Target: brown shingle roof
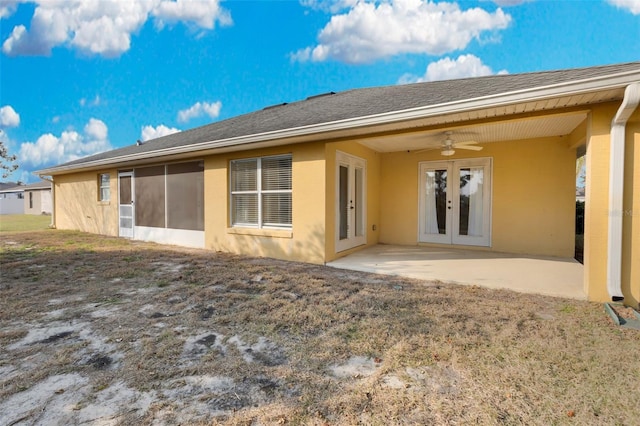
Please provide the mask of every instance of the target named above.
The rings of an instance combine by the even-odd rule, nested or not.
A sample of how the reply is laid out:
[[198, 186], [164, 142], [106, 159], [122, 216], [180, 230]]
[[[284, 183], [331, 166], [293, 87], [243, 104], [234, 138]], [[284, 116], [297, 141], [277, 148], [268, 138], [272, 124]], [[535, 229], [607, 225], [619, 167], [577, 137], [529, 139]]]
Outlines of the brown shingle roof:
[[306, 100], [275, 106], [145, 142], [141, 145], [133, 145], [69, 162], [59, 167], [78, 165], [89, 162], [134, 155], [142, 156], [160, 150], [208, 142], [327, 123], [400, 111], [515, 92], [634, 71], [640, 72], [640, 62], [584, 68], [506, 75], [501, 75], [411, 84], [357, 89], [311, 97]]

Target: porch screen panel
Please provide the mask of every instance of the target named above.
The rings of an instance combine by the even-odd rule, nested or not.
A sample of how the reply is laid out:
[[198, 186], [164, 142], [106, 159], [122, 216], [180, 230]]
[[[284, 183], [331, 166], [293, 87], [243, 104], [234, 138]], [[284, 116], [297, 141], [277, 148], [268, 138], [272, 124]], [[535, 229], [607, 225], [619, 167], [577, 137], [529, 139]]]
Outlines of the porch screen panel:
[[201, 161], [184, 163], [172, 164], [167, 165], [166, 189], [167, 203], [167, 227], [175, 229], [197, 230], [201, 231], [204, 230], [204, 163]]
[[459, 235], [478, 236], [482, 236], [483, 232], [483, 175], [484, 169], [480, 167], [478, 168], [461, 168], [459, 171], [460, 184], [459, 207]]
[[165, 165], [139, 168], [135, 168], [135, 192], [136, 196], [135, 213], [135, 222], [137, 226], [156, 227], [165, 228]]

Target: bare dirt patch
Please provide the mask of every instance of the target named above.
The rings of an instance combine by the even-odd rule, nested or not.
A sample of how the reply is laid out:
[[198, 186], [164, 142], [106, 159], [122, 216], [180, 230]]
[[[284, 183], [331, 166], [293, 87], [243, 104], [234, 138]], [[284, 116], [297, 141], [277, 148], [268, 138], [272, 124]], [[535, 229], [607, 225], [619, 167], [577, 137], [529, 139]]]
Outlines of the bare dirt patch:
[[640, 393], [640, 365], [634, 357], [640, 350], [640, 333], [612, 325], [599, 304], [352, 272], [311, 265], [176, 248], [70, 232], [50, 231], [35, 233], [0, 234], [0, 425], [61, 424], [458, 424], [635, 424]]

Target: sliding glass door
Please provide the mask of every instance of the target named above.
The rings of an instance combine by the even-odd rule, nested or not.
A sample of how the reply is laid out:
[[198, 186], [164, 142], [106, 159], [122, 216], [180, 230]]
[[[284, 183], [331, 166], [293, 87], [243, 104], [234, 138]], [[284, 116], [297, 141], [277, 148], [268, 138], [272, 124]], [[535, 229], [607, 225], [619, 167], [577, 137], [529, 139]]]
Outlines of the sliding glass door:
[[490, 246], [490, 222], [491, 160], [487, 158], [451, 161], [420, 163], [419, 242], [485, 246]]

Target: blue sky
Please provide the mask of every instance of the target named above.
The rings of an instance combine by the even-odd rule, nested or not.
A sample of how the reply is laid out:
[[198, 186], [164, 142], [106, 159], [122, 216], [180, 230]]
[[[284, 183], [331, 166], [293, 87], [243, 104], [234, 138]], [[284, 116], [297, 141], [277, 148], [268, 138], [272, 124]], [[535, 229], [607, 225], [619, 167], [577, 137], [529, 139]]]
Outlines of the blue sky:
[[367, 1], [346, 0], [256, 1], [181, 0], [0, 0], [0, 139], [17, 158], [20, 169], [6, 180], [37, 181], [32, 171], [91, 154], [224, 119], [283, 102], [291, 102], [322, 93], [354, 88], [503, 73], [516, 73], [627, 62], [640, 60], [640, 0], [577, 1], [517, 0], [438, 2], [419, 0]]

